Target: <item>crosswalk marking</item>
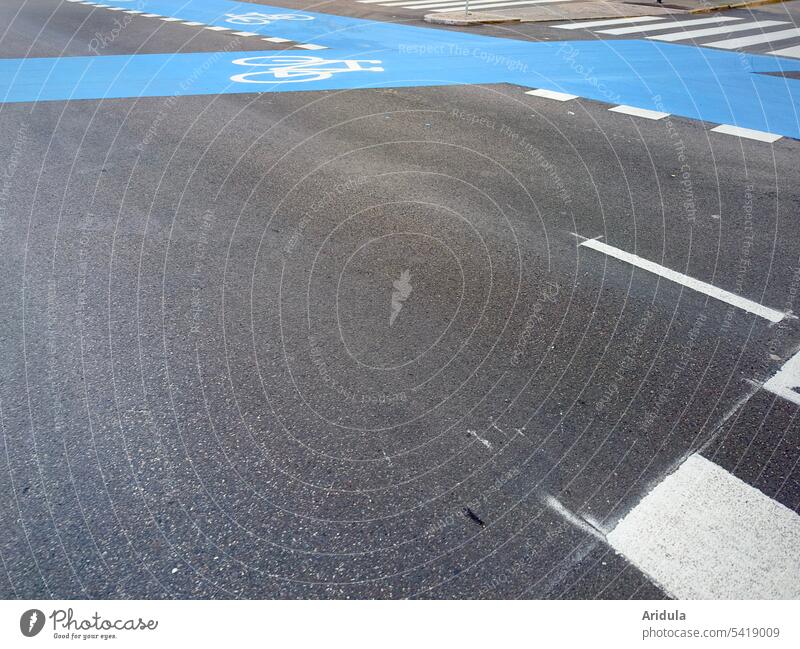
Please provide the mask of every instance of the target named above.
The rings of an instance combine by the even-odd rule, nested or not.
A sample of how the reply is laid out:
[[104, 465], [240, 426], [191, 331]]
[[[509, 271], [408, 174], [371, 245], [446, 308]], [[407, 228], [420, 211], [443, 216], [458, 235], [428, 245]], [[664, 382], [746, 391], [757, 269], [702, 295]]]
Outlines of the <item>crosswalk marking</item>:
[[[553, 28], [570, 30], [586, 29], [595, 33], [612, 36], [639, 36], [651, 40], [674, 42], [694, 40], [696, 45], [731, 50], [753, 47], [755, 53], [794, 58], [800, 58], [800, 45], [764, 51], [770, 44], [791, 39], [800, 39], [800, 28], [796, 27], [781, 29], [780, 26], [789, 25], [788, 21], [778, 20], [754, 20], [736, 16], [715, 16], [682, 20], [671, 17], [668, 21], [662, 16], [646, 16], [632, 18], [597, 20], [582, 22], [571, 22], [553, 26]], [[751, 35], [727, 37], [730, 33], [752, 31]]]
[[612, 257], [696, 291], [731, 305], [775, 323], [782, 321], [786, 314], [753, 301], [708, 283], [689, 276], [633, 254], [607, 244], [596, 239], [583, 240], [579, 245], [596, 251]]
[[796, 599], [800, 596], [800, 556], [793, 550], [800, 546], [800, 516], [702, 456], [693, 454], [673, 473], [656, 486], [606, 537], [610, 545], [666, 590], [670, 596], [679, 599]]
[[[634, 26], [617, 28], [606, 30], [600, 30], [599, 33], [614, 35], [620, 35], [650, 31], [672, 29], [676, 23], [664, 23], [653, 25], [638, 25]], [[678, 24], [682, 27], [698, 25], [742, 20], [741, 18], [733, 17], [727, 17], [717, 16], [719, 17], [706, 18], [694, 20], [683, 21]]]
[[795, 37], [800, 36], [800, 28], [794, 28], [774, 32], [770, 32], [756, 35], [706, 43], [705, 46], [727, 49], [733, 49], [764, 43], [770, 43], [775, 41], [784, 40]]
[[770, 143], [777, 141], [782, 136], [776, 134], [767, 132], [744, 128], [736, 126], [723, 124], [711, 129], [711, 131], [724, 134], [733, 135], [738, 137]]
[[789, 57], [800, 58], [800, 45], [777, 50], [768, 52], [768, 54], [780, 56], [785, 56]]
[[664, 19], [663, 17], [655, 16], [643, 16], [639, 17], [634, 17], [617, 19], [603, 20], [588, 22], [581, 22], [556, 25], [553, 28], [571, 30], [610, 25], [637, 23], [649, 21], [660, 21]]
[[687, 31], [680, 31], [675, 33], [646, 37], [650, 39], [669, 42], [684, 40], [733, 32], [759, 29], [765, 27], [787, 24], [787, 21], [766, 20], [761, 21], [755, 21], [744, 24], [725, 25], [719, 27]]

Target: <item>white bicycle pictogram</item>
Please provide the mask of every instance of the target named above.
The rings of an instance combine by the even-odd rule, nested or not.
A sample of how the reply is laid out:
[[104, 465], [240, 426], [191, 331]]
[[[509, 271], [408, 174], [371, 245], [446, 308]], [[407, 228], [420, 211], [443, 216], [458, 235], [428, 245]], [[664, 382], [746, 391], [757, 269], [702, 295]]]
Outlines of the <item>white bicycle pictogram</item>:
[[283, 14], [266, 14], [258, 12], [250, 12], [242, 14], [226, 14], [226, 22], [233, 24], [246, 25], [265, 25], [273, 22], [282, 20], [291, 21], [307, 21], [314, 20], [313, 16], [301, 14], [293, 14], [289, 13]]
[[298, 55], [280, 55], [278, 56], [266, 56], [250, 57], [234, 60], [233, 64], [258, 68], [257, 70], [242, 73], [230, 77], [231, 81], [246, 83], [286, 83], [320, 81], [331, 78], [335, 74], [354, 72], [384, 72], [383, 68], [376, 65], [383, 63], [379, 60], [363, 60], [325, 59], [321, 57]]

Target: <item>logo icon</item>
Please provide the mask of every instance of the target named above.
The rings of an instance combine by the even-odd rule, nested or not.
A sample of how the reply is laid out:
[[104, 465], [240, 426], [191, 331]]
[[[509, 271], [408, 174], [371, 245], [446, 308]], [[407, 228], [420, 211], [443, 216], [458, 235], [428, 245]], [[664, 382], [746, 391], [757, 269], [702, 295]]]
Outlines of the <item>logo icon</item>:
[[403, 307], [403, 304], [411, 294], [413, 288], [410, 282], [411, 276], [410, 270], [404, 270], [398, 279], [393, 282], [393, 286], [391, 306], [392, 312], [389, 319], [389, 326], [392, 326], [400, 311]]
[[266, 56], [248, 57], [234, 60], [232, 64], [250, 67], [251, 71], [229, 77], [233, 81], [243, 83], [269, 83], [267, 84], [318, 81], [328, 79], [335, 74], [358, 72], [384, 72], [383, 68], [375, 65], [382, 62], [377, 60], [325, 59], [321, 57], [297, 55], [281, 55], [277, 56]]
[[269, 24], [274, 21], [284, 20], [291, 21], [309, 21], [315, 18], [312, 16], [301, 14], [266, 14], [259, 12], [249, 12], [242, 14], [225, 14], [226, 18], [226, 22], [233, 24], [252, 25], [262, 25]]
[[35, 609], [31, 609], [24, 612], [20, 619], [20, 629], [23, 635], [27, 637], [32, 637], [37, 635], [42, 629], [45, 623], [45, 615], [41, 610]]

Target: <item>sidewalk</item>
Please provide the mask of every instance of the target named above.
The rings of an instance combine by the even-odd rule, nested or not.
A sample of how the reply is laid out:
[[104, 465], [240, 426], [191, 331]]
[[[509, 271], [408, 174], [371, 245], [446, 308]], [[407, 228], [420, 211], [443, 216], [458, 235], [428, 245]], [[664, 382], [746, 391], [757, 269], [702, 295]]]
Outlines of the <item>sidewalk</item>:
[[[485, 12], [477, 11], [466, 14], [463, 10], [444, 13], [433, 13], [425, 15], [425, 21], [436, 24], [466, 25], [487, 23], [563, 21], [597, 18], [614, 18], [674, 14], [698, 13], [742, 6], [757, 6], [784, 0], [667, 0], [662, 4], [657, 4], [656, 0], [584, 0], [502, 9]], [[474, 0], [477, 5], [480, 0]]]

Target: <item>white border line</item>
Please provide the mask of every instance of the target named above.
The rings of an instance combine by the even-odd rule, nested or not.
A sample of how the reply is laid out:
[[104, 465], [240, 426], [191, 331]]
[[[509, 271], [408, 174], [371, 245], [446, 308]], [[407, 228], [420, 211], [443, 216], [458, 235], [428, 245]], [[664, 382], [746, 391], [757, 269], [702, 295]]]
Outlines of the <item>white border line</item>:
[[524, 92], [525, 94], [558, 101], [568, 101], [577, 98], [577, 95], [575, 95], [544, 89], [535, 89]]
[[710, 129], [714, 132], [770, 143], [779, 140], [782, 136], [777, 134], [725, 124]]
[[702, 281], [660, 265], [633, 254], [614, 247], [595, 239], [588, 239], [581, 242], [580, 246], [589, 248], [628, 263], [642, 269], [660, 276], [753, 314], [757, 315], [774, 323], [780, 322], [786, 314]]

